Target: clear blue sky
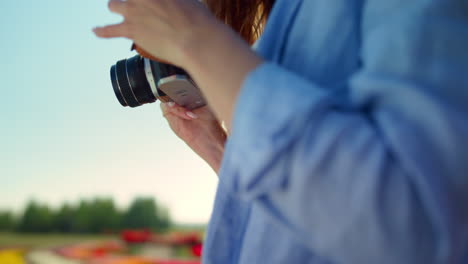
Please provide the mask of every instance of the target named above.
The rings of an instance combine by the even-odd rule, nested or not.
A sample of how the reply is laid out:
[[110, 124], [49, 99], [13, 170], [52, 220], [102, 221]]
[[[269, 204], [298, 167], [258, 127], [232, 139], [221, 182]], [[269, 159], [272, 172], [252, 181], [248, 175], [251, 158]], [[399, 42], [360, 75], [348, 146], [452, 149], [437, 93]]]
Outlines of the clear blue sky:
[[1, 62], [0, 67], [1, 86], [0, 107], [1, 134], [0, 141], [0, 209], [21, 210], [28, 200], [35, 199], [56, 206], [65, 201], [73, 202], [82, 197], [110, 196], [115, 198], [119, 206], [124, 207], [137, 195], [152, 195], [170, 207], [173, 217], [180, 222], [205, 222], [209, 219], [217, 180], [215, 175], [208, 166], [172, 134], [159, 109], [159, 102], [134, 109], [122, 107], [115, 98], [109, 79], [109, 67], [117, 61], [134, 55], [129, 49], [132, 43], [127, 39], [104, 40], [96, 38], [91, 30], [95, 26], [118, 22], [122, 18], [107, 11], [107, 0], [88, 0], [74, 1], [52, 0], [17, 0], [13, 1], [0, 1]]

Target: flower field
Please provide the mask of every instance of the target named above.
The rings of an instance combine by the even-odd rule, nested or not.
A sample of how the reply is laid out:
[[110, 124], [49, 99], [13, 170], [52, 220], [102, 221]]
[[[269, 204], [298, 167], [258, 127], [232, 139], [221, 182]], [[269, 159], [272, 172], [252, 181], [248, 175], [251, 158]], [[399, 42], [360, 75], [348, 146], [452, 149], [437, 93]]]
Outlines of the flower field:
[[15, 249], [11, 248], [9, 249], [0, 249], [0, 263], [3, 264], [25, 264], [24, 255], [24, 251], [20, 249]]
[[[201, 235], [196, 233], [184, 233], [176, 232], [169, 234], [162, 235], [154, 234], [145, 230], [127, 230], [118, 237], [92, 240], [82, 242], [78, 241], [70, 242], [70, 238], [64, 236], [64, 244], [60, 244], [58, 236], [54, 238], [54, 243], [51, 245], [45, 236], [43, 246], [37, 236], [33, 242], [28, 244], [24, 240], [16, 239], [18, 246], [12, 247], [4, 247], [0, 244], [0, 264], [24, 264], [28, 263], [41, 264], [199, 264], [201, 253]], [[0, 242], [2, 241], [0, 234]]]

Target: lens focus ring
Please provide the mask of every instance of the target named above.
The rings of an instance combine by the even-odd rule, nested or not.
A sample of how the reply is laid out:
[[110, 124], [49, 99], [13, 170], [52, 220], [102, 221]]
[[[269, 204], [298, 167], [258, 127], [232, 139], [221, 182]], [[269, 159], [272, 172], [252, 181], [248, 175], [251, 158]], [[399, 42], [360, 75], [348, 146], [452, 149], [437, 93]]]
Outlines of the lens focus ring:
[[117, 62], [116, 67], [116, 75], [118, 84], [120, 87], [123, 96], [125, 101], [127, 102], [130, 107], [136, 107], [141, 105], [137, 100], [130, 86], [127, 74], [126, 64], [126, 60], [122, 60]]
[[128, 104], [125, 100], [122, 95], [121, 89], [118, 83], [116, 75], [116, 67], [117, 66], [113, 65], [110, 71], [111, 81], [113, 88], [115, 94], [119, 102], [122, 106], [128, 106]]

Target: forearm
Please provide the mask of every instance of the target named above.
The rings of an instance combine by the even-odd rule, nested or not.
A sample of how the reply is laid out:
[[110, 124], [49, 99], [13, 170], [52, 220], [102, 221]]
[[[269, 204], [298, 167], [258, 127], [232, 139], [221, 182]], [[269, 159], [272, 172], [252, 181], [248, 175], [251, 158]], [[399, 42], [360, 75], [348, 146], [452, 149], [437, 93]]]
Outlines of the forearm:
[[184, 48], [185, 65], [183, 66], [191, 75], [200, 87], [210, 105], [219, 119], [224, 120], [228, 130], [230, 130], [235, 103], [244, 79], [248, 73], [262, 63], [262, 59], [253, 52], [248, 44], [225, 26], [221, 24], [214, 23], [197, 34], [199, 40], [206, 36], [206, 41], [193, 41], [194, 44]]

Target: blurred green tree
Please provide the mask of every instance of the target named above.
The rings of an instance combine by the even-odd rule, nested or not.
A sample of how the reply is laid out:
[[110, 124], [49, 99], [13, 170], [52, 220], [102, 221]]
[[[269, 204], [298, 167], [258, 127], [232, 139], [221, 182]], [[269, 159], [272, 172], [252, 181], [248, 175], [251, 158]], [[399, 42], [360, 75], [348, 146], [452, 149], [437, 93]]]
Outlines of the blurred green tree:
[[126, 229], [150, 229], [158, 231], [164, 230], [168, 228], [170, 224], [170, 220], [169, 215], [167, 209], [158, 208], [157, 204], [154, 198], [145, 198], [141, 197], [135, 199], [130, 206], [123, 216], [122, 223], [122, 227]]
[[53, 229], [54, 219], [53, 214], [49, 208], [49, 207], [40, 204], [33, 201], [30, 201], [27, 206], [19, 222], [17, 229], [20, 232], [32, 232], [36, 233], [51, 232]]
[[73, 222], [75, 217], [76, 209], [65, 202], [60, 209], [56, 212], [54, 219], [54, 229], [59, 232], [64, 233], [69, 233], [73, 231]]
[[71, 231], [74, 233], [90, 233], [91, 211], [91, 206], [89, 201], [85, 200], [81, 200], [74, 212], [74, 215], [72, 223]]
[[112, 198], [96, 198], [91, 202], [90, 209], [90, 224], [89, 228], [92, 233], [114, 232], [118, 230], [120, 226], [120, 218], [121, 216], [116, 207]]
[[0, 211], [0, 231], [13, 231], [15, 227], [15, 220], [16, 220], [11, 212], [7, 211]]
[[[117, 209], [112, 198], [96, 198], [90, 201], [88, 200], [82, 200], [72, 214], [71, 221], [71, 227], [70, 231], [76, 233], [93, 233], [114, 232], [119, 230], [121, 219], [121, 213]], [[64, 224], [69, 220], [67, 218], [64, 222]]]
[[17, 219], [8, 211], [0, 211], [0, 231], [16, 230], [20, 232], [42, 233], [49, 232], [72, 233], [113, 233], [118, 232], [123, 229], [149, 229], [157, 231], [164, 231], [170, 228], [172, 224], [168, 209], [157, 204], [154, 198], [138, 198], [134, 200], [126, 211], [122, 212], [118, 210], [112, 198], [95, 198], [91, 200], [82, 199], [77, 205], [72, 205], [65, 203], [56, 211], [52, 210], [47, 206], [31, 200], [27, 205], [21, 217]]

